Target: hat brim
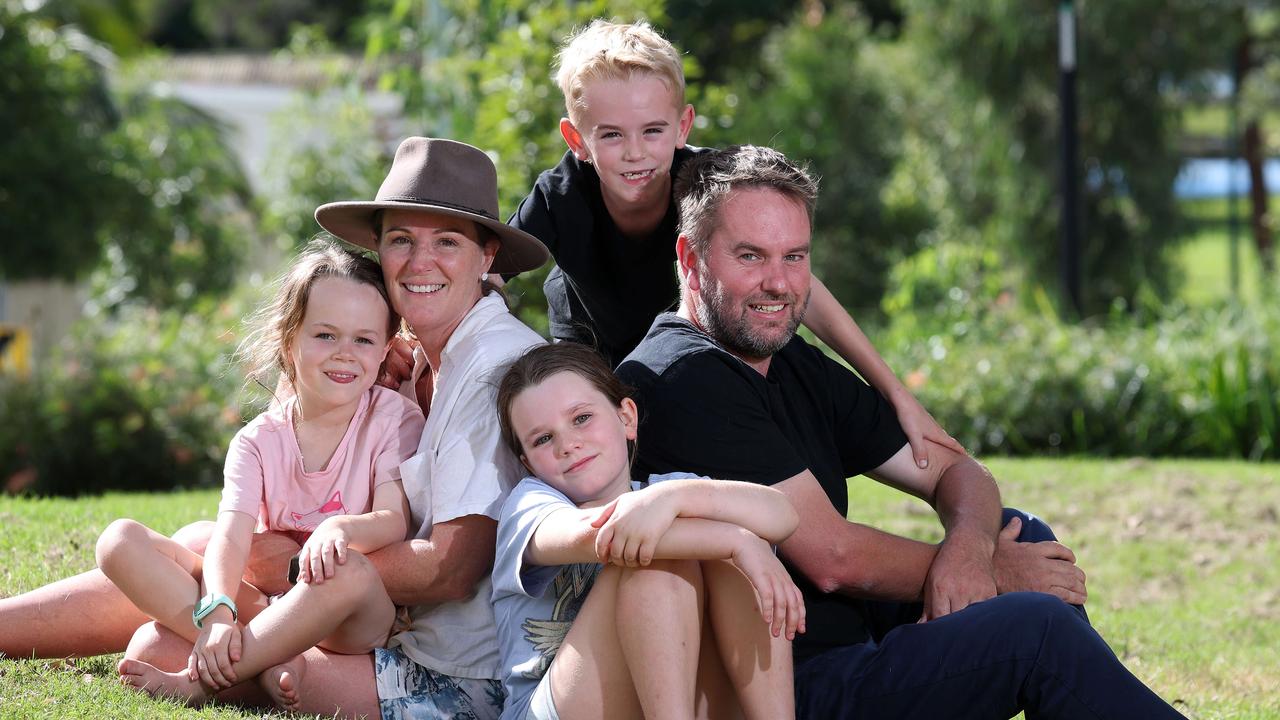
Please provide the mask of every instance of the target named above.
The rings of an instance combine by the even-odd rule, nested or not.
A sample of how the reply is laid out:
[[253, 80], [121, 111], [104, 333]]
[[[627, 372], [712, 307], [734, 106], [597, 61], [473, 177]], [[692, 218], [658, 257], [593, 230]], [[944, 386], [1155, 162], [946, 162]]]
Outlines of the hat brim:
[[395, 201], [345, 201], [324, 204], [317, 208], [314, 215], [319, 225], [333, 235], [349, 243], [376, 252], [378, 239], [373, 231], [373, 216], [377, 211], [393, 209], [429, 212], [471, 220], [493, 231], [498, 236], [500, 247], [489, 271], [500, 274], [514, 274], [536, 269], [547, 261], [549, 253], [545, 245], [535, 237], [500, 221], [481, 215], [454, 208], [422, 203]]

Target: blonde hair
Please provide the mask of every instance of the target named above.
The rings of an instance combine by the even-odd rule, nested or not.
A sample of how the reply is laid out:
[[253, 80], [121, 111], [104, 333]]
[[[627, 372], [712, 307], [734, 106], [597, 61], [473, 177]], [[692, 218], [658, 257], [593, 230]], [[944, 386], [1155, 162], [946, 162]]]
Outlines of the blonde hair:
[[675, 47], [644, 21], [628, 24], [614, 23], [597, 18], [585, 28], [569, 36], [557, 56], [554, 78], [561, 90], [570, 120], [576, 124], [585, 105], [583, 94], [587, 83], [598, 80], [629, 80], [639, 72], [656, 76], [671, 90], [677, 110], [684, 106], [685, 84], [681, 58]]
[[319, 279], [326, 277], [338, 277], [373, 287], [387, 304], [386, 339], [390, 339], [399, 326], [400, 318], [391, 306], [379, 263], [369, 257], [343, 248], [328, 240], [314, 240], [306, 246], [289, 268], [272, 285], [277, 289], [272, 299], [261, 306], [247, 321], [252, 329], [237, 349], [237, 356], [247, 367], [248, 380], [257, 382], [270, 389], [267, 380], [272, 373], [279, 371], [292, 385], [295, 381], [295, 370], [288, 360], [288, 346], [298, 332], [304, 318], [312, 288]]

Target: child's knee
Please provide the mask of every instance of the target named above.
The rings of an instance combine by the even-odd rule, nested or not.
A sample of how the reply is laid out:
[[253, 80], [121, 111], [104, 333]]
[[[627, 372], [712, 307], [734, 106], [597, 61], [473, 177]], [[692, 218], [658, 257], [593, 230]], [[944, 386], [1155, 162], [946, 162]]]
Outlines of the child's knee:
[[620, 581], [628, 588], [624, 593], [636, 593], [661, 594], [668, 597], [673, 593], [679, 593], [690, 588], [701, 594], [703, 586], [701, 560], [655, 560], [647, 566], [631, 568], [622, 568], [622, 577]]
[[317, 585], [312, 585], [313, 590], [330, 593], [343, 605], [350, 606], [364, 602], [372, 596], [385, 595], [381, 578], [372, 562], [362, 553], [352, 550], [348, 550], [345, 562], [339, 566], [333, 577]]
[[150, 540], [147, 527], [131, 519], [121, 518], [109, 524], [99, 537], [95, 549], [95, 556], [99, 568], [106, 572], [130, 553], [146, 545]]

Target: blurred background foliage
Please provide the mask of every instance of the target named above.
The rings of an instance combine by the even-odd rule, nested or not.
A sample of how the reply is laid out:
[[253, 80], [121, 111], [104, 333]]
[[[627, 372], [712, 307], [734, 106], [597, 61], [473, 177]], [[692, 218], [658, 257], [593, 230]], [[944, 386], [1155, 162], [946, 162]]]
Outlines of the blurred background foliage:
[[[1252, 127], [1264, 157], [1276, 149], [1275, 98], [1280, 97], [1280, 9], [1255, 0], [1078, 0], [1083, 317], [1065, 311], [1058, 284], [1059, 150], [1056, 4], [965, 0], [735, 0], [582, 0], [269, 0], [0, 0], [0, 230], [6, 239], [0, 281], [54, 276], [82, 281], [89, 290], [85, 320], [31, 378], [4, 378], [0, 388], [0, 479], [48, 493], [214, 481], [227, 438], [255, 408], [241, 401], [239, 371], [227, 361], [241, 315], [261, 299], [260, 281], [280, 260], [265, 248], [296, 248], [316, 232], [311, 210], [329, 200], [372, 196], [401, 134], [428, 134], [468, 141], [489, 151], [499, 167], [501, 206], [508, 213], [564, 151], [556, 125], [564, 110], [550, 65], [565, 34], [595, 17], [649, 20], [685, 52], [688, 97], [698, 110], [693, 145], [770, 144], [809, 163], [823, 186], [815, 228], [815, 270], [868, 330], [892, 366], [944, 425], [977, 453], [1213, 456], [1280, 459], [1280, 364], [1269, 194], [1251, 198], [1242, 292], [1227, 286], [1224, 202], [1178, 199], [1173, 185], [1194, 141], [1211, 134], [1246, 152]], [[183, 51], [265, 53], [292, 63], [358, 58], [358, 74], [334, 65], [325, 87], [300, 94], [274, 127], [261, 198], [251, 190], [221, 120], [174, 97], [158, 79], [167, 56]], [[542, 270], [511, 281], [514, 309], [532, 326], [545, 330]], [[369, 109], [370, 90], [401, 97], [403, 124], [393, 131]], [[1238, 125], [1227, 123], [1231, 78], [1240, 86]], [[1206, 292], [1205, 266], [1218, 268]]]

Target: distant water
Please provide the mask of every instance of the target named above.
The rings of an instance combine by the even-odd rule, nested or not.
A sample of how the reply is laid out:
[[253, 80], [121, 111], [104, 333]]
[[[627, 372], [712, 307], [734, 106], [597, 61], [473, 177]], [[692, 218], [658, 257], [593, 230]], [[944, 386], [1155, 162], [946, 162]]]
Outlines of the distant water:
[[[1176, 198], [1208, 198], [1227, 197], [1231, 183], [1234, 182], [1235, 192], [1242, 197], [1248, 194], [1250, 182], [1246, 163], [1242, 160], [1231, 161], [1225, 158], [1200, 158], [1186, 161], [1175, 181], [1174, 190]], [[1280, 159], [1270, 159], [1264, 162], [1264, 181], [1270, 193], [1280, 192]]]

